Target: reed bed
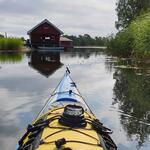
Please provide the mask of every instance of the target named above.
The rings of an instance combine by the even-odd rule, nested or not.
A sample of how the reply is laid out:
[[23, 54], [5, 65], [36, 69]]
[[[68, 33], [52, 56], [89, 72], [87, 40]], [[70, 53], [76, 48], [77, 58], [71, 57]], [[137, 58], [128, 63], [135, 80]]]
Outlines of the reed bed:
[[17, 38], [0, 38], [0, 50], [21, 50], [22, 46], [23, 46], [23, 41], [21, 39]]

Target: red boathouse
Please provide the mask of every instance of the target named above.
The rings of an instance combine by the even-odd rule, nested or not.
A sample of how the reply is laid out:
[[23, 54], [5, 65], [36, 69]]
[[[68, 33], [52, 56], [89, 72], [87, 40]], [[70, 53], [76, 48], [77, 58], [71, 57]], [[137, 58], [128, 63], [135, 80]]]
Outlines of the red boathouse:
[[40, 23], [38, 24], [26, 33], [29, 35], [30, 39], [30, 45], [33, 47], [58, 47], [62, 46], [60, 44], [60, 37], [63, 33], [63, 32], [50, 22], [46, 19], [44, 20]]

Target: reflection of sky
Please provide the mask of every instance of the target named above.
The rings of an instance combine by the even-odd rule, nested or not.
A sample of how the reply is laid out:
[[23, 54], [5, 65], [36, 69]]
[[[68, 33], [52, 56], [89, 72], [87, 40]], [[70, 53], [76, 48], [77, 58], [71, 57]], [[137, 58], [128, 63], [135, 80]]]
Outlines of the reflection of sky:
[[[21, 63], [13, 64], [1, 64], [2, 68], [0, 71], [0, 103], [1, 101], [0, 110], [0, 144], [2, 149], [12, 149], [12, 145], [18, 140], [13, 137], [18, 137], [18, 133], [23, 130], [28, 123], [32, 121], [35, 116], [36, 116], [49, 93], [48, 89], [54, 88], [53, 80], [51, 81], [42, 76], [35, 71], [28, 67], [28, 62], [23, 60]], [[9, 140], [7, 139], [10, 138], [11, 144], [10, 142], [10, 146], [5, 143]]]
[[[72, 77], [76, 83], [83, 96], [93, 111], [96, 115], [103, 123], [114, 131], [112, 136], [117, 144], [121, 150], [130, 149], [135, 150], [137, 144], [136, 140], [129, 141], [125, 132], [120, 123], [120, 117], [117, 111], [117, 106], [113, 109], [111, 105], [113, 100], [112, 101], [113, 93], [113, 88], [115, 81], [113, 78], [113, 69], [111, 73], [106, 69], [105, 64], [105, 55], [94, 55], [94, 54], [82, 57], [74, 54], [74, 58], [71, 53], [61, 53], [61, 61], [64, 65], [63, 67], [58, 69], [55, 73], [48, 78], [46, 78], [33, 69], [28, 66], [28, 59], [24, 58], [21, 63], [11, 64], [1, 64], [2, 68], [0, 70], [0, 128], [0, 141], [1, 149], [9, 150], [10, 149], [14, 149], [14, 146], [18, 139], [22, 134], [28, 123], [30, 123], [37, 114], [46, 100], [48, 96], [58, 83], [64, 72], [67, 65], [70, 68]], [[143, 149], [148, 150], [148, 145], [147, 147], [143, 147]], [[9, 144], [6, 143], [9, 141]]]

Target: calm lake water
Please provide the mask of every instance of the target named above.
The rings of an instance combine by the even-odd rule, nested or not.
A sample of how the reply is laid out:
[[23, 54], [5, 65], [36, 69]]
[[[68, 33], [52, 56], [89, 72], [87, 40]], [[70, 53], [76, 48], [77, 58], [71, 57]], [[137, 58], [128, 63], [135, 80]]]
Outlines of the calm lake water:
[[15, 149], [15, 145], [27, 126], [36, 116], [46, 101], [50, 94], [56, 86], [63, 75], [66, 67], [70, 68], [72, 77], [78, 86], [80, 91], [95, 114], [105, 125], [113, 130], [112, 137], [118, 146], [119, 150], [150, 150], [150, 67], [149, 60], [143, 62], [141, 61], [135, 61], [128, 59], [122, 59], [117, 62], [117, 59], [109, 56], [100, 51], [89, 50], [75, 52], [37, 53], [38, 52], [21, 54], [19, 53], [0, 53], [0, 150], [11, 150]]

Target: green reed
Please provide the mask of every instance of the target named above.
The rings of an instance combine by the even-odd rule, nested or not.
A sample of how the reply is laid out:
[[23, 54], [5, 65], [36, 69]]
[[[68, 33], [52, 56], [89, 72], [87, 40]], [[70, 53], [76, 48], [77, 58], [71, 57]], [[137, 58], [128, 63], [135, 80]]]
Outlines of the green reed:
[[21, 50], [22, 46], [23, 46], [23, 41], [21, 39], [17, 38], [0, 38], [0, 50]]

